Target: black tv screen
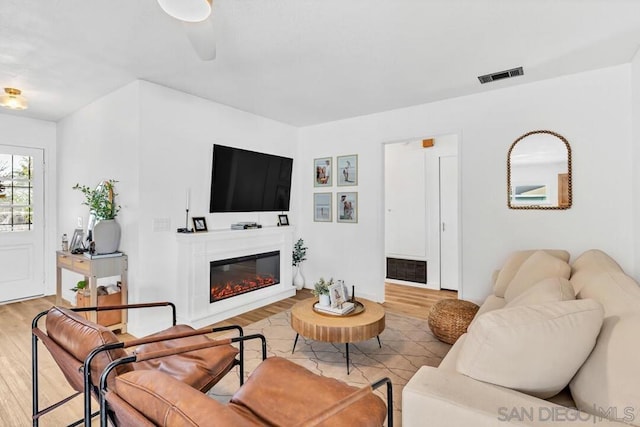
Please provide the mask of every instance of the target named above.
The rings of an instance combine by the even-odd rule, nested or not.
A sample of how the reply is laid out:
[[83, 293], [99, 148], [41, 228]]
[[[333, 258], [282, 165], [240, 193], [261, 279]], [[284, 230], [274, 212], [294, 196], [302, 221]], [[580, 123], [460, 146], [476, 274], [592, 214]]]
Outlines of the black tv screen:
[[291, 180], [293, 159], [289, 158], [215, 144], [213, 148], [213, 161], [211, 187], [210, 208], [210, 213], [230, 212], [289, 211]]

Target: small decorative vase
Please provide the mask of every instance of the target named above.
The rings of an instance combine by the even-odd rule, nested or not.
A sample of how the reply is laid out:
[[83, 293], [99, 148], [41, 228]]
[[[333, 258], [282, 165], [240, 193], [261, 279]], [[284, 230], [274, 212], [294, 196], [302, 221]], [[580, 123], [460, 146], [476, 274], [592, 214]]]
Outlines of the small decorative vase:
[[297, 288], [295, 289], [299, 290], [303, 289], [305, 282], [305, 280], [302, 274], [302, 270], [301, 265], [303, 264], [299, 264], [296, 269], [296, 272], [293, 279], [293, 285]]
[[121, 226], [113, 219], [109, 220], [100, 220], [93, 226], [93, 240], [95, 243], [95, 254], [107, 254], [116, 252], [119, 247], [121, 235]]
[[319, 302], [320, 306], [326, 307], [330, 306], [330, 296], [327, 294], [320, 294], [319, 297]]

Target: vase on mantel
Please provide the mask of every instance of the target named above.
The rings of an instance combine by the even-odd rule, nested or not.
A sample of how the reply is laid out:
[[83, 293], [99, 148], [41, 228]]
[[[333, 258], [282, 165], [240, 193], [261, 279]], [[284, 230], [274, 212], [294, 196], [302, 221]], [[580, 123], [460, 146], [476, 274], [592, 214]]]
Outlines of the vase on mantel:
[[303, 275], [302, 274], [302, 264], [298, 264], [296, 268], [296, 269], [293, 280], [293, 284], [297, 290], [300, 290], [304, 288], [305, 280]]

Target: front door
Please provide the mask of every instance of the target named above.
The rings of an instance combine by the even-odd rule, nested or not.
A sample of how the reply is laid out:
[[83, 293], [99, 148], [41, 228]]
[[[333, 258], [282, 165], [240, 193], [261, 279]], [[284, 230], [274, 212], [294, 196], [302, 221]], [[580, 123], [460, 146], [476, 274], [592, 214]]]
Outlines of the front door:
[[0, 145], [0, 303], [37, 296], [44, 295], [44, 196], [43, 191], [44, 179], [43, 150]]

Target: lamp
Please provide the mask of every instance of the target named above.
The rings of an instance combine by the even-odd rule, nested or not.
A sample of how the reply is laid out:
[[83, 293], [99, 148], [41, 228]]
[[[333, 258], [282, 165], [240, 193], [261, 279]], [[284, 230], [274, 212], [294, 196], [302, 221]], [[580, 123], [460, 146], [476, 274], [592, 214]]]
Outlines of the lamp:
[[18, 110], [23, 110], [28, 108], [28, 104], [26, 99], [21, 95], [21, 91], [17, 89], [13, 88], [4, 88], [5, 94], [0, 96], [0, 106], [11, 109]]
[[161, 8], [169, 15], [179, 20], [187, 22], [201, 22], [208, 18], [211, 13], [211, 0], [157, 0]]

